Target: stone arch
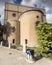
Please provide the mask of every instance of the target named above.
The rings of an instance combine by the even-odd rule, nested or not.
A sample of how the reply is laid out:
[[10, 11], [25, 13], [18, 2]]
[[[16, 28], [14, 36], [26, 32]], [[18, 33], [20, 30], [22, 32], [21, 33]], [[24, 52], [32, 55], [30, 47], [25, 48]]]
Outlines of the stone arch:
[[43, 12], [40, 10], [29, 10], [22, 12], [18, 18], [18, 19], [24, 14], [28, 12], [36, 11], [42, 13], [44, 16], [44, 12]]

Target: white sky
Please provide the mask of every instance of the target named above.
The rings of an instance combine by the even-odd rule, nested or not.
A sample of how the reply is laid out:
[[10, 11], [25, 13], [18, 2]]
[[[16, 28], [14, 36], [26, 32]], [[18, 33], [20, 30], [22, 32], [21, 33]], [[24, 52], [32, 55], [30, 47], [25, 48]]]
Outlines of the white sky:
[[[46, 9], [46, 12], [51, 10], [52, 11], [52, 0], [22, 0], [22, 2], [21, 3], [22, 5], [32, 6], [35, 7], [35, 4], [37, 4], [37, 6], [38, 8], [45, 8]], [[14, 0], [0, 0], [0, 15], [2, 16], [0, 17], [0, 21], [2, 21], [2, 25], [4, 20], [4, 4], [6, 2], [14, 3]], [[50, 12], [46, 14], [47, 22], [52, 23], [52, 13], [50, 14]], [[16, 1], [16, 0], [15, 0]], [[17, 0], [18, 1], [18, 0]]]

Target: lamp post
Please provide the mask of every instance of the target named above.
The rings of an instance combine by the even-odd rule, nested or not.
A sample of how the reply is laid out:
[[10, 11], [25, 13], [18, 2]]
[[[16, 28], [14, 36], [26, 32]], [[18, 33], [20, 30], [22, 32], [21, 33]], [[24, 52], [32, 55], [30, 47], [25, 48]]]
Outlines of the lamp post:
[[[2, 45], [2, 40], [1, 42], [1, 47]], [[0, 20], [0, 24], [1, 26], [1, 22]], [[1, 19], [1, 14], [0, 17]], [[1, 30], [0, 32], [1, 34]]]
[[23, 53], [26, 53], [27, 45], [27, 39], [25, 39], [25, 43], [23, 45]]
[[1, 14], [0, 17], [1, 19]]

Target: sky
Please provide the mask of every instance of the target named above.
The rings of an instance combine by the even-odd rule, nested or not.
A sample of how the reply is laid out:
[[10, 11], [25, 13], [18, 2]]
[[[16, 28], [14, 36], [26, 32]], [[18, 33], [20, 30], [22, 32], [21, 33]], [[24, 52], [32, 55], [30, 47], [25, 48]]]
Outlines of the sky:
[[52, 0], [0, 0], [0, 20], [3, 25], [4, 21], [4, 14], [5, 2], [7, 2], [11, 3], [24, 5], [29, 6], [40, 8], [44, 8], [46, 11], [46, 18], [48, 23], [52, 23]]

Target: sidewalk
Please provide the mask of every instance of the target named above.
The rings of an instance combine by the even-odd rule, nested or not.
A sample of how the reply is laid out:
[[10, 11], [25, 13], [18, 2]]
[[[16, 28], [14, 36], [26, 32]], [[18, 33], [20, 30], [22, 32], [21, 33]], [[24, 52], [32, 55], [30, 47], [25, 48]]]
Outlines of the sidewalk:
[[25, 56], [22, 52], [23, 51], [19, 51], [14, 49], [8, 49], [10, 48], [0, 46], [0, 65], [52, 65], [52, 60], [45, 58], [43, 58], [39, 60], [34, 63], [31, 63], [31, 64], [26, 61]]

